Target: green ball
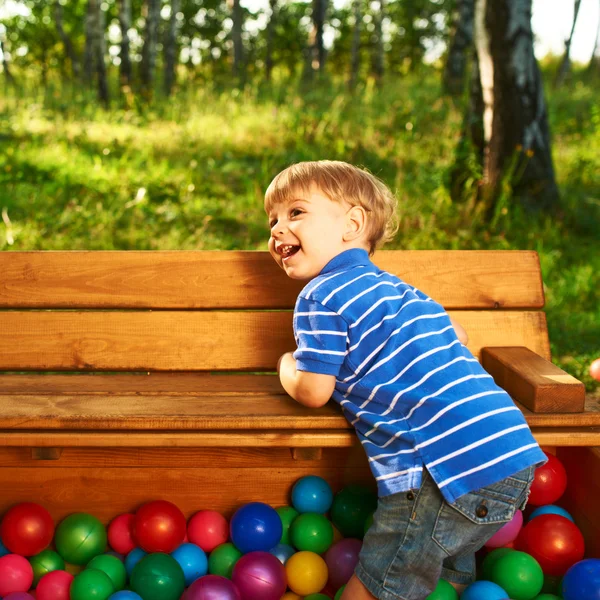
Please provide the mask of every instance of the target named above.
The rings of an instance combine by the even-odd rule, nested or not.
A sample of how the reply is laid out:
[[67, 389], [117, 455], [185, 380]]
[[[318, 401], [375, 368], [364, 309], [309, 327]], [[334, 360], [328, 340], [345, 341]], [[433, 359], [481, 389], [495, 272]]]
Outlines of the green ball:
[[514, 551], [506, 554], [498, 559], [493, 566], [491, 580], [505, 590], [509, 597], [514, 600], [530, 600], [540, 593], [544, 580], [542, 569], [538, 562], [530, 555], [520, 551]]
[[67, 562], [77, 565], [85, 565], [94, 557], [104, 552], [107, 544], [107, 535], [105, 526], [95, 517], [86, 513], [76, 513], [65, 518], [56, 529], [55, 542], [56, 548], [61, 557]]
[[340, 600], [341, 597], [346, 587], [346, 585], [343, 585], [336, 593], [334, 599], [335, 600]]
[[533, 600], [561, 600], [561, 598], [560, 597], [553, 594], [544, 593], [535, 597]]
[[504, 548], [500, 547], [493, 550], [486, 556], [481, 565], [481, 575], [478, 579], [486, 580], [491, 581], [493, 567], [500, 558], [511, 552], [514, 552], [514, 549], [510, 548]]
[[89, 562], [86, 568], [90, 568], [99, 570], [105, 573], [112, 581], [115, 591], [121, 590], [125, 587], [127, 575], [125, 566], [121, 560], [114, 556], [109, 554], [104, 554], [95, 557]]
[[315, 593], [304, 597], [304, 600], [330, 600], [330, 597], [324, 594], [320, 593]]
[[369, 489], [362, 486], [355, 485], [351, 485], [346, 487], [336, 494], [331, 510], [331, 517], [334, 524], [340, 531], [344, 537], [349, 537], [362, 539], [364, 535], [365, 523], [368, 517], [377, 507], [377, 495]]
[[282, 524], [282, 535], [279, 543], [290, 545], [291, 544], [289, 534], [290, 525], [299, 514], [297, 510], [291, 506], [283, 506], [275, 509], [279, 516], [281, 520]]
[[232, 570], [234, 566], [243, 554], [231, 543], [225, 543], [216, 547], [210, 554], [208, 560], [208, 572], [213, 575], [219, 575], [231, 579]]
[[365, 536], [368, 530], [372, 525], [374, 520], [374, 512], [370, 513], [365, 522], [364, 529]]
[[434, 591], [428, 596], [427, 596], [426, 600], [458, 600], [459, 596], [457, 591], [450, 583], [443, 579], [440, 579]]
[[107, 600], [115, 591], [112, 583], [109, 577], [103, 572], [96, 569], [86, 569], [74, 577], [70, 589], [70, 600]]
[[65, 569], [65, 563], [58, 553], [47, 548], [40, 553], [31, 557], [28, 559], [32, 567], [34, 575], [33, 586], [34, 588], [42, 577], [52, 571]]
[[310, 551], [319, 554], [324, 553], [332, 544], [334, 535], [332, 523], [323, 515], [318, 513], [303, 513], [296, 518], [292, 523], [290, 529], [290, 536], [292, 545], [299, 551]]
[[177, 561], [167, 553], [153, 553], [142, 558], [133, 569], [130, 583], [132, 590], [139, 594], [145, 600], [179, 600], [185, 588], [185, 578], [183, 570]]

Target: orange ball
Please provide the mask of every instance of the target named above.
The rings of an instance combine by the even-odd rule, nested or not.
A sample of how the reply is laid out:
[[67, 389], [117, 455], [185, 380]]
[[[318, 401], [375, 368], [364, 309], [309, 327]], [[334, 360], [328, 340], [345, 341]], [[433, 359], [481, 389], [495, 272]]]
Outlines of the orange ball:
[[598, 358], [591, 363], [589, 371], [591, 377], [597, 381], [600, 381], [600, 358]]
[[294, 592], [302, 596], [318, 593], [325, 587], [328, 577], [328, 570], [327, 565], [324, 559], [316, 553], [308, 551], [302, 551], [294, 554], [288, 559], [285, 566], [288, 583], [288, 587]]

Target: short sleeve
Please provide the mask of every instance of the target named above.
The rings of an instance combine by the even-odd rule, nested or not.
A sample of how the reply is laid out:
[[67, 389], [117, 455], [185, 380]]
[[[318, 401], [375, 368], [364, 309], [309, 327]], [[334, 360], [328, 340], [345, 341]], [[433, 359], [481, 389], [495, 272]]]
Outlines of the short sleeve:
[[347, 353], [348, 326], [345, 320], [334, 311], [324, 306], [319, 302], [300, 297], [297, 301], [294, 316], [294, 333], [297, 345], [297, 349], [293, 355], [296, 360], [296, 368], [301, 371], [337, 376]]

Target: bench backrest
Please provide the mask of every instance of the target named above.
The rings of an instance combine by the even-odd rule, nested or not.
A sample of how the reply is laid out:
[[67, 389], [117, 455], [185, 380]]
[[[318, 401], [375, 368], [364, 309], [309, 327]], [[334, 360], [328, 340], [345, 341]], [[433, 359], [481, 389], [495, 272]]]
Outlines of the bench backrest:
[[[292, 309], [302, 284], [288, 279], [266, 252], [224, 251], [72, 251], [64, 252], [0, 252], [0, 371], [273, 371], [280, 354], [293, 348]], [[476, 357], [485, 346], [524, 346], [550, 359], [540, 267], [537, 253], [528, 251], [380, 251], [373, 261], [438, 300], [466, 329], [470, 339], [469, 347]]]

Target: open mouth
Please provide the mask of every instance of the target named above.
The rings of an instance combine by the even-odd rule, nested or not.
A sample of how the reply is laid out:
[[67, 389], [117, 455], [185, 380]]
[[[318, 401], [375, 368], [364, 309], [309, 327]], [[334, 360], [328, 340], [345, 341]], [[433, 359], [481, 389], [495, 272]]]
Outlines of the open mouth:
[[296, 245], [282, 244], [277, 247], [277, 251], [280, 256], [285, 260], [289, 258], [295, 254], [300, 250], [300, 246]]

